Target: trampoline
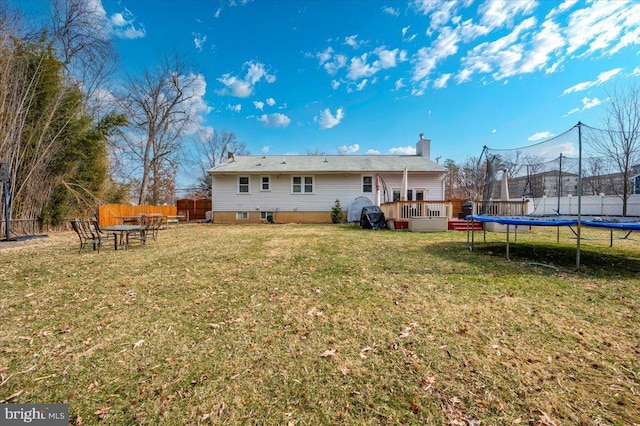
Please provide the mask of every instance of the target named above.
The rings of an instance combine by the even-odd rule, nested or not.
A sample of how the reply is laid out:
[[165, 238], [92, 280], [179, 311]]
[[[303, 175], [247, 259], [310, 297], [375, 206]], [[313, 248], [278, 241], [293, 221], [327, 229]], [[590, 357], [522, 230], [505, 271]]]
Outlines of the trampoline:
[[[577, 225], [598, 228], [605, 228], [610, 230], [610, 248], [613, 244], [613, 230], [620, 230], [627, 231], [626, 235], [621, 239], [626, 239], [634, 231], [640, 231], [640, 217], [600, 216], [566, 216], [559, 215], [553, 216], [549, 215], [539, 216], [528, 215], [520, 216], [467, 215], [466, 219], [471, 221], [495, 223], [506, 225], [506, 256], [507, 260], [511, 260], [509, 256], [510, 246], [510, 226], [518, 227], [519, 226], [569, 227], [577, 237], [576, 258], [576, 270], [580, 265], [580, 243], [581, 239], [580, 232], [572, 229]], [[470, 250], [473, 251], [474, 239], [473, 225], [468, 230], [468, 241], [470, 241]], [[517, 239], [517, 232], [514, 233]], [[471, 236], [469, 239], [469, 232]]]
[[[509, 242], [511, 227], [515, 228], [514, 236], [517, 240], [518, 226], [556, 226], [558, 243], [561, 227], [569, 227], [576, 238], [576, 271], [580, 266], [580, 244], [583, 239], [580, 231], [586, 227], [610, 229], [610, 247], [614, 241], [613, 230], [623, 231], [627, 234], [621, 239], [627, 239], [633, 231], [640, 231], [640, 209], [630, 207], [628, 203], [630, 196], [628, 185], [624, 185], [636, 171], [632, 166], [620, 163], [619, 158], [612, 155], [609, 148], [625, 142], [628, 137], [625, 132], [612, 129], [597, 129], [578, 122], [574, 127], [558, 135], [537, 143], [511, 148], [496, 149], [484, 146], [476, 165], [471, 214], [466, 216], [469, 221], [500, 224], [506, 227], [507, 245], [507, 260], [509, 256]], [[623, 202], [614, 209], [605, 200], [618, 197]], [[468, 232], [469, 249], [473, 250], [474, 235], [472, 226]], [[639, 164], [640, 156], [634, 154], [629, 160], [629, 164]], [[595, 196], [599, 202], [595, 204], [591, 201]]]

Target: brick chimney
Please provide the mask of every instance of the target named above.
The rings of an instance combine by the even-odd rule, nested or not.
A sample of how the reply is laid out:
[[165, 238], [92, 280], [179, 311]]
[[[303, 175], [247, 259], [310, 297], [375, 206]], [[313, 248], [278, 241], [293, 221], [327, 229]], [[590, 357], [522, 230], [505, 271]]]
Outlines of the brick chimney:
[[428, 160], [430, 157], [430, 139], [424, 139], [424, 135], [422, 132], [419, 136], [419, 140], [416, 144], [416, 155], [422, 156], [427, 158]]

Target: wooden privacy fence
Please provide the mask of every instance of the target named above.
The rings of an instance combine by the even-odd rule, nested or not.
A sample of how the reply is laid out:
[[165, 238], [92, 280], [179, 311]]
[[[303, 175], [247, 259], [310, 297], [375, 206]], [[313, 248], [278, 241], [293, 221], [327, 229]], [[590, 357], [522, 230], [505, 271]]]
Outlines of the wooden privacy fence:
[[206, 212], [212, 210], [212, 204], [211, 199], [205, 198], [200, 199], [181, 199], [176, 201], [178, 215], [183, 215], [189, 219], [187, 220], [202, 220], [206, 218]]
[[134, 205], [136, 206], [121, 204], [105, 204], [98, 207], [98, 219], [100, 227], [122, 224], [122, 220], [118, 217], [131, 216], [135, 216], [143, 214], [160, 214], [164, 216], [173, 216], [177, 215], [177, 208], [173, 205], [162, 206], [144, 205]]

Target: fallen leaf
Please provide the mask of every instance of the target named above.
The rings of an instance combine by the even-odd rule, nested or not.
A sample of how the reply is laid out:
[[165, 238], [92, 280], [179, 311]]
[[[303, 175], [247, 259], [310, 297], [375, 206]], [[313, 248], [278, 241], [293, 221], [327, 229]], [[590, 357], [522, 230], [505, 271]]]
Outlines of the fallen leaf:
[[106, 414], [108, 414], [111, 407], [104, 406], [100, 409], [95, 411], [94, 414], [98, 416], [100, 419], [104, 418]]
[[362, 349], [359, 354], [360, 358], [365, 359], [366, 357], [365, 353], [373, 350], [373, 348], [371, 347], [366, 347]]
[[336, 352], [335, 348], [330, 350], [325, 350], [321, 355], [320, 353], [320, 357], [328, 357], [335, 356]]

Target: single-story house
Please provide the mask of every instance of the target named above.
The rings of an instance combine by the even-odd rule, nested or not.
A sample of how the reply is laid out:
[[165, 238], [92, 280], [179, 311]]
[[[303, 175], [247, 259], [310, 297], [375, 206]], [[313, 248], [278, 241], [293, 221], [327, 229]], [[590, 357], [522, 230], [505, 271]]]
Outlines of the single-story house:
[[400, 200], [404, 171], [407, 170], [407, 200], [443, 200], [445, 168], [430, 159], [430, 141], [421, 135], [414, 155], [286, 155], [232, 156], [224, 162], [208, 170], [212, 178], [212, 207], [214, 223], [253, 223], [266, 222], [270, 217], [277, 223], [331, 223], [331, 210], [338, 199], [345, 213], [351, 201], [363, 196], [376, 203], [376, 190], [380, 187], [381, 203]]

